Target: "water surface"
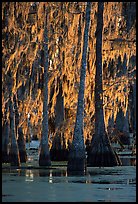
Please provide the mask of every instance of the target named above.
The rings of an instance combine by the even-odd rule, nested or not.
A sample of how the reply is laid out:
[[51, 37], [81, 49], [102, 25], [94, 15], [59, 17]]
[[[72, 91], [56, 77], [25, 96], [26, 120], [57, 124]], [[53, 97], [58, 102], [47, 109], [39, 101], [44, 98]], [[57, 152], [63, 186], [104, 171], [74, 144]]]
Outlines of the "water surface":
[[67, 176], [66, 166], [58, 166], [51, 169], [3, 169], [2, 176], [2, 202], [65, 202], [126, 202], [136, 202], [136, 166], [130, 166], [108, 167], [101, 168], [95, 167], [88, 167], [87, 175], [83, 176]]

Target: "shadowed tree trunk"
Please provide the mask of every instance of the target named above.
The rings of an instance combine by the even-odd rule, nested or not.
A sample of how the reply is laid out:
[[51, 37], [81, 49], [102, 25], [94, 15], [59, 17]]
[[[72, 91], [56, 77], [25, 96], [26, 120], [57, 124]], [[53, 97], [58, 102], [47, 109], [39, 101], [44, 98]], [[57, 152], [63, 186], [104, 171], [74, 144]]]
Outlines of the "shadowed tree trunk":
[[103, 22], [103, 18], [104, 2], [98, 2], [97, 24], [96, 35], [96, 67], [95, 86], [95, 133], [93, 136], [91, 144], [91, 148], [90, 153], [88, 156], [88, 165], [91, 166], [103, 167], [108, 166], [116, 166], [120, 164], [120, 161], [116, 154], [112, 148], [107, 134], [105, 128], [104, 116], [103, 107], [103, 101], [102, 72], [102, 38]]
[[55, 128], [57, 128], [61, 125], [64, 120], [64, 99], [63, 95], [62, 84], [61, 85], [59, 81], [59, 92], [57, 96], [55, 108], [55, 116], [56, 114], [55, 121]]
[[86, 21], [84, 33], [83, 50], [82, 59], [80, 80], [80, 84], [78, 98], [77, 112], [73, 140], [71, 147], [69, 151], [69, 155], [67, 167], [68, 174], [84, 174], [86, 169], [86, 162], [85, 149], [84, 140], [83, 129], [84, 121], [83, 123], [84, 115], [84, 96], [85, 84], [86, 66], [87, 54], [88, 40], [89, 28], [90, 20], [91, 6], [91, 2], [87, 2], [86, 13]]
[[10, 117], [9, 115], [10, 121], [10, 140], [9, 157], [9, 161], [12, 167], [13, 166], [20, 166], [20, 162], [19, 151], [17, 142], [15, 122], [15, 112], [13, 96], [14, 79], [12, 75], [12, 71], [10, 70], [8, 74], [8, 79], [9, 95], [9, 113]]
[[43, 102], [43, 113], [42, 130], [42, 135], [40, 143], [39, 163], [39, 166], [50, 166], [51, 164], [50, 154], [48, 144], [48, 39], [47, 20], [47, 10], [45, 10], [45, 5], [44, 7], [44, 11], [46, 15], [44, 30], [44, 47], [43, 45], [44, 53], [44, 84], [43, 91], [44, 95]]
[[14, 104], [15, 116], [15, 125], [16, 135], [18, 135], [18, 131], [19, 119], [18, 107], [17, 102], [17, 98], [16, 94], [14, 94], [13, 99]]
[[5, 107], [4, 120], [2, 130], [2, 162], [4, 163], [8, 163], [9, 161], [9, 150], [8, 146], [9, 142], [9, 121], [7, 115], [8, 111], [9, 111], [8, 107], [8, 103], [6, 103]]
[[25, 163], [27, 160], [27, 155], [26, 150], [25, 141], [22, 129], [20, 126], [18, 129], [18, 141], [17, 139], [18, 145], [20, 158], [20, 162], [23, 163]]
[[136, 132], [136, 82], [133, 83], [135, 84], [130, 85], [129, 101], [129, 105], [128, 103], [129, 109], [128, 107], [129, 115], [129, 121], [131, 130], [129, 131], [135, 134]]
[[8, 163], [9, 161], [9, 151], [8, 147], [9, 139], [9, 125], [8, 121], [5, 121], [3, 125], [2, 138], [2, 162], [4, 163]]
[[135, 80], [133, 87], [133, 107], [132, 105], [133, 109], [133, 131], [135, 135], [136, 133], [136, 82]]
[[121, 107], [121, 103], [120, 106], [120, 107], [116, 117], [116, 121], [115, 128], [121, 133], [120, 140], [123, 144], [128, 145], [130, 144], [129, 127], [129, 122], [128, 113], [128, 109], [126, 112], [126, 116], [124, 113]]
[[18, 146], [16, 138], [15, 122], [15, 112], [13, 104], [13, 97], [10, 97], [10, 102], [8, 103], [10, 103], [9, 107], [10, 115], [10, 133], [11, 141], [9, 155], [9, 160], [11, 164], [11, 166], [20, 166], [20, 160]]
[[[61, 127], [64, 120], [64, 114], [65, 116], [64, 109], [64, 99], [63, 94], [62, 85], [59, 81], [59, 92], [56, 99], [55, 112], [55, 128], [56, 132], [52, 142], [52, 146], [50, 150], [51, 160], [63, 161], [66, 158], [67, 161], [67, 156], [65, 158], [65, 155], [67, 155], [67, 150], [64, 145], [64, 148], [62, 144], [64, 141], [63, 142], [64, 138], [64, 137], [61, 136], [64, 135], [60, 132], [60, 127]], [[58, 130], [59, 128], [59, 131], [56, 130]]]
[[18, 110], [17, 96], [15, 94], [13, 98], [14, 102], [15, 116], [15, 127], [16, 135], [18, 139], [17, 140], [19, 152], [20, 160], [21, 163], [26, 162], [27, 158], [26, 148], [25, 145], [25, 141], [22, 129], [23, 128], [19, 127], [19, 116], [20, 118]]

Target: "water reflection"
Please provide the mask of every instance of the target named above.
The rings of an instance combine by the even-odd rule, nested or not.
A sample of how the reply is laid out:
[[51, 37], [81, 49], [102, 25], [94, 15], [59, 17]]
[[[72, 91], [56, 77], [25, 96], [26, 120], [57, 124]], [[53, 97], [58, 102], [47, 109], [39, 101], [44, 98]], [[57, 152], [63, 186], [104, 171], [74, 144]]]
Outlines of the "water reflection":
[[29, 169], [30, 170], [26, 170], [25, 179], [25, 181], [29, 182], [33, 182], [34, 180], [34, 176], [33, 171]]
[[21, 169], [17, 169], [18, 175], [19, 176], [21, 176]]
[[[46, 182], [51, 184], [56, 183], [67, 183], [86, 184], [101, 184], [105, 185], [114, 184], [118, 184], [135, 185], [136, 183], [136, 178], [134, 177], [130, 178], [125, 177], [125, 173], [127, 173], [126, 169], [130, 167], [114, 167], [109, 168], [107, 167], [103, 168], [93, 167], [88, 169], [87, 175], [83, 176], [68, 176], [66, 167], [65, 169], [21, 169], [12, 170], [7, 170], [5, 173], [11, 176], [15, 176], [17, 179], [17, 176], [24, 178], [25, 178], [25, 182], [32, 182], [36, 180], [36, 178], [42, 182]], [[135, 171], [133, 168], [132, 170], [131, 170], [134, 175]], [[107, 189], [109, 190], [113, 190], [112, 187], [111, 189]], [[13, 181], [13, 179], [11, 180], [9, 181]], [[43, 179], [38, 179], [41, 178]]]
[[[135, 201], [136, 183], [136, 167], [130, 166], [121, 166], [117, 167], [107, 167], [103, 168], [93, 167], [89, 167], [86, 176], [69, 176], [67, 173], [67, 168], [60, 167], [48, 169], [37, 168], [33, 169], [3, 169], [2, 183], [3, 185], [3, 195], [7, 195], [11, 194], [14, 195], [11, 201], [12, 197], [3, 196], [3, 202], [8, 201], [10, 202], [20, 200], [21, 202], [24, 201], [32, 202], [36, 201], [49, 201], [56, 202], [73, 201], [78, 202], [82, 201], [87, 202], [92, 202], [96, 201], [101, 202], [111, 201], [111, 202], [119, 200], [120, 201]], [[23, 191], [25, 196], [21, 196]]]
[[134, 157], [130, 158], [123, 156], [124, 157], [120, 157], [120, 158], [122, 162], [122, 166], [136, 166], [136, 158], [135, 157], [133, 158]]
[[[29, 169], [15, 169], [11, 168], [7, 169], [3, 169], [2, 172], [7, 174], [11, 176], [18, 176], [25, 177], [25, 181], [28, 182], [32, 182], [34, 181], [36, 177], [46, 177], [46, 179], [42, 179], [42, 181], [45, 181], [49, 183], [66, 183], [95, 184], [120, 184], [124, 183], [129, 185], [130, 184], [135, 184], [135, 178], [131, 179], [123, 179], [124, 173], [124, 168], [128, 168], [130, 166], [135, 166], [136, 164], [136, 159], [134, 158], [128, 158], [122, 157], [124, 158], [121, 158], [123, 165], [122, 167], [102, 167], [101, 168], [97, 167], [89, 167], [88, 166], [86, 175], [69, 175], [67, 171], [67, 167], [56, 167], [48, 169], [43, 168], [33, 168], [29, 167]], [[122, 176], [122, 179], [118, 179], [119, 176]], [[95, 179], [98, 177], [100, 179]]]
[[52, 171], [50, 171], [49, 179], [49, 183], [53, 183], [52, 180]]
[[49, 177], [50, 175], [50, 170], [40, 169], [35, 171], [39, 172], [38, 173], [38, 176], [43, 177]]

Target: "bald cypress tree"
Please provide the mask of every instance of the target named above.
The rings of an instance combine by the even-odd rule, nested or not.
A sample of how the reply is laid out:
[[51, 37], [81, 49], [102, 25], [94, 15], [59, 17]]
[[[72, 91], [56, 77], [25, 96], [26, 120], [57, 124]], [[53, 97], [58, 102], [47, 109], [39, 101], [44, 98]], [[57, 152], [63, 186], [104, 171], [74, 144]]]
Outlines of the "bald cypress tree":
[[39, 164], [39, 166], [49, 166], [51, 165], [50, 154], [48, 144], [48, 33], [47, 24], [48, 12], [47, 8], [46, 10], [44, 5], [44, 11], [46, 16], [44, 24], [44, 47], [43, 45], [44, 53], [44, 78], [43, 97], [43, 113], [42, 130], [42, 134], [40, 144]]
[[88, 40], [89, 28], [90, 20], [91, 6], [91, 2], [87, 2], [86, 13], [86, 17], [85, 21], [86, 21], [84, 33], [83, 50], [81, 66], [80, 86], [79, 89], [78, 100], [77, 111], [76, 120], [74, 132], [73, 139], [70, 150], [69, 151], [69, 155], [67, 167], [67, 170], [69, 174], [79, 173], [83, 174], [84, 172], [85, 174], [86, 164], [85, 147], [84, 142], [83, 128], [84, 124], [83, 120], [84, 118], [84, 96], [85, 84], [86, 66], [87, 54]]
[[16, 136], [15, 123], [15, 113], [13, 101], [13, 96], [11, 95], [9, 103], [10, 119], [10, 135], [11, 139], [10, 137], [11, 141], [10, 144], [9, 159], [11, 166], [20, 166], [20, 159], [18, 145]]
[[103, 106], [103, 89], [102, 84], [103, 86], [103, 81], [102, 76], [103, 78], [102, 67], [102, 36], [103, 24], [103, 20], [104, 2], [98, 2], [97, 24], [96, 35], [96, 66], [95, 85], [95, 133], [93, 136], [91, 144], [91, 148], [90, 153], [88, 157], [88, 165], [91, 166], [103, 167], [108, 166], [116, 166], [120, 164], [120, 161], [116, 154], [112, 148], [110, 141], [105, 129], [104, 115]]
[[9, 161], [12, 167], [13, 166], [20, 166], [20, 159], [18, 146], [17, 139], [16, 129], [15, 120], [15, 112], [14, 101], [13, 97], [14, 99], [14, 95], [13, 91], [14, 92], [13, 88], [14, 82], [14, 77], [12, 76], [12, 72], [13, 71], [9, 70], [8, 77], [7, 76], [9, 91], [9, 99], [8, 103], [9, 107], [9, 114], [10, 124], [9, 137], [10, 141], [9, 154]]

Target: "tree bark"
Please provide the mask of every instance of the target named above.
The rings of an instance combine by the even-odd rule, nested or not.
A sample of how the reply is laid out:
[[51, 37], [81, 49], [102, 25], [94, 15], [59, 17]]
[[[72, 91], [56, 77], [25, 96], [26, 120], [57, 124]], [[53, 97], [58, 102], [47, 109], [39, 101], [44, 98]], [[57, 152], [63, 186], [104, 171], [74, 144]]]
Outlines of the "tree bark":
[[85, 151], [84, 138], [83, 131], [84, 121], [83, 123], [84, 115], [84, 100], [85, 80], [86, 71], [87, 53], [88, 44], [89, 30], [90, 20], [91, 6], [91, 2], [87, 2], [86, 13], [86, 21], [84, 33], [83, 50], [83, 52], [81, 66], [80, 84], [78, 98], [77, 112], [75, 126], [73, 140], [71, 147], [69, 151], [69, 155], [67, 167], [68, 174], [84, 174], [86, 169], [86, 160]]
[[20, 162], [23, 163], [25, 163], [27, 160], [27, 155], [26, 150], [25, 141], [22, 129], [20, 126], [18, 129], [18, 141], [17, 139], [18, 145], [20, 158]]
[[65, 116], [64, 111], [64, 99], [63, 95], [62, 84], [61, 85], [59, 80], [59, 92], [56, 99], [55, 112], [55, 128], [59, 128], [64, 120], [64, 114]]
[[16, 137], [15, 122], [15, 115], [13, 103], [13, 97], [10, 97], [10, 102], [8, 103], [10, 103], [9, 107], [10, 113], [10, 130], [11, 142], [9, 156], [9, 160], [11, 164], [11, 166], [20, 166], [20, 160], [18, 146]]
[[15, 118], [15, 131], [17, 139], [18, 146], [20, 159], [20, 162], [23, 163], [27, 161], [27, 156], [25, 144], [25, 141], [22, 129], [23, 128], [19, 127], [19, 119], [20, 115], [19, 117], [18, 104], [17, 97], [15, 94], [13, 98], [14, 102]]
[[2, 133], [2, 163], [8, 163], [9, 161], [9, 151], [8, 147], [9, 141], [9, 124], [7, 120], [6, 120], [3, 125], [2, 130], [3, 130]]
[[7, 117], [9, 109], [8, 104], [7, 102], [5, 106], [4, 120], [2, 128], [2, 162], [4, 163], [8, 163], [9, 161], [9, 135], [10, 129], [8, 115]]
[[120, 141], [123, 143], [121, 144], [130, 145], [130, 141], [129, 130], [129, 121], [128, 114], [128, 110], [126, 111], [126, 115], [124, 115], [124, 113], [121, 107], [121, 103], [120, 106], [120, 107], [116, 117], [116, 121], [115, 128], [121, 133], [122, 133], [120, 137]]
[[18, 131], [19, 119], [19, 114], [18, 109], [17, 98], [16, 93], [13, 97], [14, 106], [15, 114], [15, 127], [16, 135], [18, 135]]
[[95, 166], [99, 167], [103, 166], [115, 166], [120, 164], [120, 162], [111, 146], [111, 144], [105, 129], [104, 115], [103, 108], [103, 86], [102, 88], [103, 81], [102, 76], [103, 78], [102, 67], [102, 36], [103, 24], [103, 20], [104, 2], [98, 2], [97, 24], [96, 35], [96, 66], [95, 85], [95, 133], [93, 136], [91, 144], [91, 150], [89, 155], [88, 156], [88, 165], [91, 166]]
[[136, 131], [136, 82], [133, 83], [135, 84], [130, 84], [129, 100], [128, 108], [129, 116], [129, 122], [131, 130], [131, 133], [132, 131], [135, 135]]
[[42, 135], [40, 143], [39, 163], [39, 166], [50, 166], [51, 164], [50, 154], [48, 144], [48, 32], [47, 25], [48, 21], [47, 17], [48, 17], [47, 11], [44, 6], [44, 10], [46, 14], [45, 24], [44, 31], [44, 85], [43, 89], [44, 89], [43, 93], [44, 93], [43, 109], [43, 113], [42, 130]]
[[51, 160], [63, 161], [65, 158], [66, 153], [67, 155], [67, 150], [66, 148], [62, 148], [63, 139], [62, 134], [62, 132], [60, 131], [63, 124], [64, 118], [65, 118], [64, 107], [64, 100], [62, 86], [59, 79], [58, 85], [59, 87], [59, 92], [56, 99], [55, 112], [55, 130], [56, 132], [54, 137], [52, 141], [52, 146], [50, 150]]

